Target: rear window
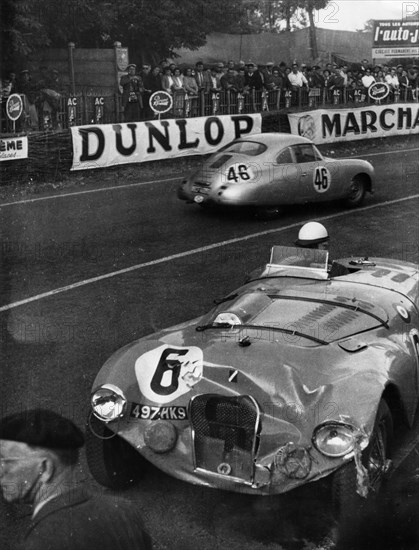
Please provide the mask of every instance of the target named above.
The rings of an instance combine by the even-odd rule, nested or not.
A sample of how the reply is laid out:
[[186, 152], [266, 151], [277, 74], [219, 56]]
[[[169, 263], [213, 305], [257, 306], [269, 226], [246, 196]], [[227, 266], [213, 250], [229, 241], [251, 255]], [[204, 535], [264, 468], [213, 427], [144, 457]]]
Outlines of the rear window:
[[227, 152], [232, 153], [238, 153], [245, 154], [251, 156], [256, 156], [261, 154], [266, 151], [267, 147], [266, 145], [258, 142], [248, 141], [239, 141], [231, 143], [221, 150], [225, 153]]

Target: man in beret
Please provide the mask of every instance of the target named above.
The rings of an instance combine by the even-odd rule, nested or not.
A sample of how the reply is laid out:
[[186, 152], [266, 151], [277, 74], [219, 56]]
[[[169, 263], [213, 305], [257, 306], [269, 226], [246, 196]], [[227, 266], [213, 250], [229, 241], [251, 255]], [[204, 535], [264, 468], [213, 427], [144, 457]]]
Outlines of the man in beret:
[[32, 505], [33, 512], [30, 524], [20, 543], [19, 550], [151, 550], [151, 539], [143, 528], [142, 519], [134, 504], [102, 494], [95, 495], [74, 484], [74, 471], [78, 461], [79, 450], [84, 444], [84, 435], [71, 421], [49, 410], [35, 409], [11, 415], [0, 420], [0, 487], [6, 502], [24, 502]]

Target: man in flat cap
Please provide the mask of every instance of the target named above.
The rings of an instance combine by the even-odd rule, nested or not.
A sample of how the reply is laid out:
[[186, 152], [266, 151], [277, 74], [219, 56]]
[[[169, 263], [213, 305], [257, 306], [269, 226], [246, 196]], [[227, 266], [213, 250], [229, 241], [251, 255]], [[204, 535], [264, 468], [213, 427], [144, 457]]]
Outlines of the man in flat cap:
[[84, 445], [84, 435], [73, 422], [49, 410], [34, 409], [11, 415], [0, 420], [0, 487], [6, 502], [23, 502], [32, 504], [33, 512], [30, 524], [18, 546], [20, 550], [131, 550], [151, 550], [151, 539], [144, 530], [140, 515], [134, 504], [102, 494], [94, 495], [80, 486], [75, 486], [74, 470], [78, 462], [79, 449]]

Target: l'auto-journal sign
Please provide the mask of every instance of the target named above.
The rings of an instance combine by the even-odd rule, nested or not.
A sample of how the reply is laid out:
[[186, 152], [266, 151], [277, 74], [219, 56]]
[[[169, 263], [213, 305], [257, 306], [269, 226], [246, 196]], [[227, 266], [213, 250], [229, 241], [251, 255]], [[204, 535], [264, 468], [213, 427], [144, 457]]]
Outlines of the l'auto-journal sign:
[[251, 115], [231, 115], [185, 119], [173, 119], [132, 123], [82, 126], [71, 128], [73, 147], [73, 161], [72, 170], [77, 170], [99, 168], [122, 164], [135, 163], [194, 155], [212, 153], [237, 138], [254, 133], [261, 133], [261, 115], [256, 113]]
[[385, 106], [376, 106], [354, 109], [327, 110], [323, 109], [301, 113], [288, 114], [292, 134], [301, 135], [310, 139], [317, 144], [392, 136], [406, 134], [419, 134], [419, 106], [415, 104], [394, 104]]
[[419, 55], [419, 21], [381, 20], [383, 21], [374, 21], [372, 56], [373, 59], [379, 58], [406, 57], [413, 57]]

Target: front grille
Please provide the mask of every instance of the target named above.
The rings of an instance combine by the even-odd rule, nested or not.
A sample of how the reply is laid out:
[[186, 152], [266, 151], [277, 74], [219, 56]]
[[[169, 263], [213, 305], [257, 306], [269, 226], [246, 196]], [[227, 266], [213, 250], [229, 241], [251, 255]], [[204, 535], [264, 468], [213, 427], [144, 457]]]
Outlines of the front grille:
[[191, 402], [190, 409], [190, 418], [194, 440], [195, 464], [197, 468], [233, 476], [251, 482], [253, 471], [254, 457], [256, 450], [257, 436], [259, 425], [259, 408], [254, 399], [249, 396], [228, 397], [210, 394], [196, 396]]

